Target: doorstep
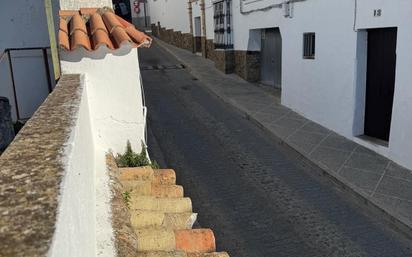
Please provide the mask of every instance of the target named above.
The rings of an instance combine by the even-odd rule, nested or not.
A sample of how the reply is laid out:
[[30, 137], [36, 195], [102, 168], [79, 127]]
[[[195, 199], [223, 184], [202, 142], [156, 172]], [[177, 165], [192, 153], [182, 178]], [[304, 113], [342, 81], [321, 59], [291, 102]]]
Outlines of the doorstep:
[[362, 199], [362, 201], [374, 207], [392, 222], [407, 233], [412, 235], [412, 171], [404, 168], [390, 160], [318, 124], [279, 104], [276, 96], [255, 85], [248, 82], [233, 74], [225, 75], [216, 69], [213, 62], [193, 54], [189, 51], [178, 48], [156, 39], [155, 42], [174, 56], [186, 66], [189, 71], [203, 83], [205, 87], [224, 101], [235, 107], [260, 126], [268, 131], [281, 141], [286, 143], [296, 151], [321, 168], [332, 178], [346, 189]]

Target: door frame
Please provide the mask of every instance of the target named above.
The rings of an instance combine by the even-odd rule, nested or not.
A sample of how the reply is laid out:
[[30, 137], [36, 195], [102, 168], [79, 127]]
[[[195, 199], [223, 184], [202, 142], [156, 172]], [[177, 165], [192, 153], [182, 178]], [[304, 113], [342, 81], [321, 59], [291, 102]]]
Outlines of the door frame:
[[274, 71], [273, 84], [268, 85], [274, 88], [281, 90], [282, 86], [282, 71], [283, 65], [282, 61], [283, 53], [283, 42], [281, 32], [279, 27], [272, 27], [268, 28], [261, 29], [261, 72], [260, 77], [261, 75], [261, 83], [266, 85], [263, 80], [264, 78], [263, 74], [265, 69], [263, 66], [265, 53], [265, 49], [266, 33], [269, 31], [273, 31], [274, 37], [273, 39], [275, 43], [273, 51], [274, 59], [278, 56], [278, 60], [275, 60]]
[[[396, 27], [379, 27], [377, 28], [369, 28], [359, 29], [357, 33], [356, 58], [355, 69], [356, 73], [355, 78], [355, 98], [354, 119], [352, 131], [354, 136], [366, 142], [385, 147], [389, 147], [390, 135], [389, 137], [389, 141], [387, 141], [365, 135], [366, 104], [367, 81], [368, 59], [368, 32], [373, 29], [398, 28]], [[394, 86], [395, 93], [394, 91], [393, 107], [396, 100], [396, 78], [395, 76]], [[395, 73], [396, 77], [397, 66], [396, 62]], [[392, 131], [393, 122], [392, 121], [390, 126]], [[396, 50], [397, 52], [397, 45]], [[392, 115], [393, 118], [393, 112]]]

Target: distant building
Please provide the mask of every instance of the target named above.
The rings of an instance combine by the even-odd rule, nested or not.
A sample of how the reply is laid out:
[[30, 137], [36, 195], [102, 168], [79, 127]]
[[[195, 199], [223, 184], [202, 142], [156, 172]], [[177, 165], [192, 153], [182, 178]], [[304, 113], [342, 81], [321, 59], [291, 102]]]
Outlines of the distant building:
[[[12, 116], [14, 123], [18, 120], [23, 121], [29, 119], [53, 89], [55, 84], [50, 53], [50, 43], [44, 1], [32, 0], [15, 0], [2, 3], [0, 11], [0, 29], [2, 32], [0, 39], [0, 96], [8, 98], [12, 108]], [[53, 1], [53, 8], [55, 11], [55, 17], [57, 20], [59, 5], [58, 1]], [[58, 24], [55, 24], [56, 32]]]
[[[149, 0], [149, 6], [153, 32], [167, 41], [187, 49], [202, 52], [203, 56], [213, 60], [218, 68], [227, 73], [235, 73], [249, 81], [262, 83], [281, 89], [282, 104], [322, 125], [407, 167], [412, 169], [412, 129], [412, 117], [409, 113], [412, 108], [412, 90], [410, 86], [412, 79], [412, 52], [408, 50], [412, 37], [411, 31], [412, 27], [412, 2], [404, 0], [389, 1], [357, 0], [342, 1], [338, 0], [293, 0], [289, 1], [277, 0], [220, 0], [216, 1], [206, 0], [175, 1]], [[202, 9], [202, 1], [206, 2]]]

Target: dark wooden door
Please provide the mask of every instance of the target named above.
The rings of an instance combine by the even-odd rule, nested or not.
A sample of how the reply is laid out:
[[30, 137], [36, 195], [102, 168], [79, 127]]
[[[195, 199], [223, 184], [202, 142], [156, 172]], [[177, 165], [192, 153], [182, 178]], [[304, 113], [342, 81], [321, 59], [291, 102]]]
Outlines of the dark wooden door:
[[281, 88], [282, 62], [282, 40], [279, 28], [270, 28], [262, 31], [261, 62], [261, 80], [262, 84], [273, 86], [277, 88]]
[[392, 113], [396, 68], [396, 56], [397, 34], [397, 28], [383, 28], [381, 29], [374, 29], [368, 30], [368, 47], [367, 70], [366, 102], [365, 119], [365, 135], [384, 140], [389, 141], [390, 130], [392, 117]]

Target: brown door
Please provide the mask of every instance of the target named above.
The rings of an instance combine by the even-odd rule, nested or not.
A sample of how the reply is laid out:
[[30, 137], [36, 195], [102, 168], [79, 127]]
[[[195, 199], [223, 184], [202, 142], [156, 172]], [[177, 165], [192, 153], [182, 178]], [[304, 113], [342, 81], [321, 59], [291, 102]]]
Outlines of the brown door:
[[365, 135], [384, 140], [389, 141], [394, 93], [396, 65], [397, 28], [383, 28], [381, 29], [374, 29], [368, 30], [368, 47], [367, 70], [366, 102], [365, 119]]

